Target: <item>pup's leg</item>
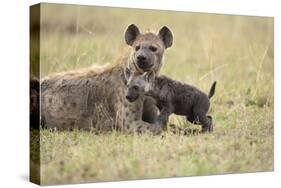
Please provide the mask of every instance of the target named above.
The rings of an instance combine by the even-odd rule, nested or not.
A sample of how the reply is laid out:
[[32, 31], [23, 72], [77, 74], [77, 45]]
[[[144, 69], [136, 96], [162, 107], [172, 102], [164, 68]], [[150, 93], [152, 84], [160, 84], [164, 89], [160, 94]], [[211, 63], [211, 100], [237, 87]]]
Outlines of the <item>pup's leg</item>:
[[158, 117], [157, 123], [156, 123], [159, 129], [160, 128], [165, 128], [167, 125], [168, 119], [169, 117], [172, 113], [173, 112], [172, 107], [168, 106], [163, 108], [162, 108], [160, 112], [160, 115]]
[[194, 115], [188, 115], [190, 116], [186, 116], [187, 122], [188, 120], [191, 124], [192, 123], [196, 125], [199, 125], [200, 124], [197, 117], [194, 117]]
[[199, 108], [195, 108], [194, 111], [194, 116], [196, 119], [198, 123], [202, 125], [202, 133], [206, 132], [209, 131], [207, 132], [211, 132], [213, 131], [212, 120], [211, 116], [206, 116], [206, 111], [203, 110]]
[[207, 117], [211, 123], [211, 126], [210, 131], [212, 132], [213, 131], [213, 127], [212, 116], [208, 115]]
[[155, 123], [157, 122], [158, 112], [159, 111], [156, 105], [156, 101], [152, 97], [146, 96], [144, 101], [143, 108], [142, 120], [149, 123]]
[[212, 132], [213, 129], [212, 124], [211, 118], [210, 120], [207, 116], [203, 115], [200, 115], [199, 118], [199, 122], [201, 123], [202, 127], [202, 131], [203, 133], [209, 131], [207, 132]]

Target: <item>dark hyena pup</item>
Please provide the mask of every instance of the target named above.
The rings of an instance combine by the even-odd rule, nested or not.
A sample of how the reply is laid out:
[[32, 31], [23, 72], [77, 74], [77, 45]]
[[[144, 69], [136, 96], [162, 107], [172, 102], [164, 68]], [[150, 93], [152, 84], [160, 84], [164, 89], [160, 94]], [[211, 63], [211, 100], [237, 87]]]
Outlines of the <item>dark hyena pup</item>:
[[153, 97], [157, 101], [157, 105], [160, 110], [160, 114], [157, 121], [156, 126], [159, 130], [162, 127], [166, 126], [168, 119], [169, 115], [173, 113], [186, 116], [187, 120], [193, 123], [202, 125], [202, 132], [211, 131], [213, 130], [212, 117], [206, 115], [209, 109], [210, 104], [209, 99], [214, 95], [215, 91], [216, 82], [213, 83], [209, 92], [208, 96], [193, 86], [176, 81], [164, 76], [155, 77], [153, 72], [148, 73], [144, 73], [143, 75], [131, 73], [127, 87], [127, 91], [126, 98], [131, 102], [133, 102], [143, 95], [148, 95]]
[[[165, 49], [172, 45], [172, 35], [169, 29], [166, 27], [161, 28], [158, 34], [150, 33], [141, 33], [136, 26], [132, 24], [127, 29], [125, 33], [125, 41], [131, 48], [131, 53], [127, 54], [115, 64], [111, 64], [98, 72], [94, 69], [88, 69], [84, 71], [76, 71], [57, 74], [44, 78], [41, 84], [41, 96], [42, 124], [48, 128], [55, 128], [61, 130], [75, 128], [79, 128], [87, 130], [94, 128], [98, 130], [106, 131], [114, 129], [127, 130], [139, 130], [141, 126], [147, 127], [148, 123], [130, 118], [137, 114], [136, 111], [146, 111], [143, 109], [136, 109], [129, 105], [125, 98], [126, 90], [124, 71], [126, 67], [133, 71], [141, 73], [147, 71], [151, 71], [158, 72], [162, 64], [162, 60]], [[127, 128], [126, 126], [135, 126]], [[132, 122], [137, 121], [137, 123]]]

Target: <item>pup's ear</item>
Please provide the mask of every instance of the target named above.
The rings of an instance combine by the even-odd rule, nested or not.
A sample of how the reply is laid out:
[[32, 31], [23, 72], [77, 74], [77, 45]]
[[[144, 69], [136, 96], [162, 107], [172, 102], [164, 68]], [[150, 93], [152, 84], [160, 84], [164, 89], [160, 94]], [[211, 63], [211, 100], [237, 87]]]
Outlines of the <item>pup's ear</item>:
[[147, 72], [146, 79], [150, 84], [153, 84], [155, 79], [155, 72], [153, 71], [149, 71], [151, 72]]
[[125, 33], [125, 40], [128, 45], [132, 46], [137, 37], [140, 33], [140, 32], [137, 26], [133, 24], [132, 24], [130, 25], [129, 25]]
[[145, 88], [145, 92], [148, 92], [149, 91], [154, 87], [155, 75], [154, 71], [149, 71], [151, 72], [146, 72], [145, 77], [146, 83]]
[[147, 74], [149, 73], [145, 72], [141, 75], [142, 78], [147, 79]]
[[126, 85], [127, 83], [128, 82], [132, 72], [131, 71], [128, 67], [126, 67], [123, 72], [124, 78], [124, 80], [123, 80]]
[[158, 34], [158, 35], [163, 42], [165, 46], [165, 48], [168, 48], [172, 46], [173, 42], [173, 37], [172, 33], [168, 27], [164, 26], [160, 29], [160, 30]]

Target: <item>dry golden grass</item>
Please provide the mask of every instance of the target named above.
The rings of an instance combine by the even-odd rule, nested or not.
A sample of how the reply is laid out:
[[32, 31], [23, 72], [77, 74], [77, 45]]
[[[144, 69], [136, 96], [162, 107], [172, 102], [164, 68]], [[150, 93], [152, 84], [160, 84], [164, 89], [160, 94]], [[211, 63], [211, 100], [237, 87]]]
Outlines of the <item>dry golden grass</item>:
[[[126, 47], [123, 37], [124, 30], [129, 24], [134, 23], [139, 26], [141, 30], [152, 29], [156, 31], [166, 24], [174, 33], [174, 43], [172, 48], [167, 50], [164, 64], [161, 73], [178, 80], [194, 85], [207, 92], [215, 79], [218, 83], [215, 96], [211, 100], [211, 112], [215, 125], [213, 134], [182, 136], [164, 132], [163, 136], [141, 135], [124, 135], [114, 132], [110, 134], [97, 135], [87, 132], [51, 132], [47, 130], [41, 131], [41, 176], [42, 184], [70, 183], [131, 179], [151, 178], [245, 172], [266, 171], [273, 170], [273, 19], [264, 17], [252, 17], [206, 14], [128, 9], [104, 8], [98, 8], [83, 6], [77, 6], [49, 5], [45, 4], [42, 8], [41, 54], [40, 55], [42, 76], [46, 76], [56, 72], [88, 67], [94, 64], [112, 63], [122, 52]], [[172, 116], [170, 122], [186, 126], [196, 127], [189, 124], [182, 117]]]

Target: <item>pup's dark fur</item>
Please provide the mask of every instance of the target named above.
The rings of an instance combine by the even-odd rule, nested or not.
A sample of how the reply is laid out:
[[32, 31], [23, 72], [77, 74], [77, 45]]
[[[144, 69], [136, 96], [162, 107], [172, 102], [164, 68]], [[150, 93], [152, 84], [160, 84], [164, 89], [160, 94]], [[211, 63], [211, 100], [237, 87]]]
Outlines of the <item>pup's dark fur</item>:
[[[196, 88], [190, 85], [179, 82], [171, 79], [165, 76], [156, 77], [153, 72], [146, 74], [147, 77], [155, 77], [154, 79], [150, 79], [143, 77], [141, 78], [147, 81], [155, 80], [150, 82], [150, 90], [145, 94], [151, 96], [157, 101], [157, 105], [160, 111], [160, 115], [158, 116], [157, 125], [159, 129], [163, 128], [167, 123], [169, 115], [173, 113], [186, 116], [187, 120], [193, 123], [202, 125], [202, 132], [211, 131], [213, 130], [212, 117], [206, 115], [209, 109], [210, 104], [209, 99], [214, 95], [215, 91], [216, 82], [213, 83], [209, 92], [208, 96], [204, 93]], [[134, 93], [141, 90], [136, 88], [140, 86], [132, 85], [128, 85], [128, 89], [127, 98], [134, 95]], [[130, 101], [133, 102], [132, 98]]]

